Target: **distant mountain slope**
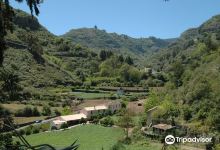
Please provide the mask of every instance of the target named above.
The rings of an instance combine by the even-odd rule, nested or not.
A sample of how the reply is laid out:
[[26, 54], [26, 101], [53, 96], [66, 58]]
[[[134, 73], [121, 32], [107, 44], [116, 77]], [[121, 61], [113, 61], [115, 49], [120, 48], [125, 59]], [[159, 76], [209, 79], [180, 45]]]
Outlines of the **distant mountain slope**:
[[62, 36], [63, 37], [70, 39], [74, 44], [79, 43], [92, 49], [93, 51], [98, 52], [103, 49], [111, 50], [115, 52], [130, 55], [138, 60], [142, 63], [146, 56], [148, 57], [155, 52], [159, 51], [162, 48], [164, 48], [168, 46], [171, 42], [175, 40], [175, 39], [170, 40], [166, 40], [160, 39], [154, 37], [144, 38], [138, 38], [138, 39], [130, 37], [126, 35], [119, 35], [115, 33], [108, 33], [104, 30], [100, 30], [96, 28], [83, 28], [79, 29], [75, 29], [71, 30]]
[[218, 15], [213, 17], [207, 21], [197, 28], [195, 28], [189, 29], [182, 33], [180, 37], [176, 39], [176, 41], [170, 44], [167, 48], [161, 49], [161, 51], [153, 55], [150, 60], [155, 68], [159, 69], [163, 69], [163, 70], [168, 68], [169, 64], [172, 64], [175, 60], [181, 58], [179, 57], [191, 56], [200, 41], [204, 43], [209, 44], [208, 42], [210, 42], [216, 39], [218, 40], [213, 42], [218, 45], [218, 41], [220, 38], [220, 15]]

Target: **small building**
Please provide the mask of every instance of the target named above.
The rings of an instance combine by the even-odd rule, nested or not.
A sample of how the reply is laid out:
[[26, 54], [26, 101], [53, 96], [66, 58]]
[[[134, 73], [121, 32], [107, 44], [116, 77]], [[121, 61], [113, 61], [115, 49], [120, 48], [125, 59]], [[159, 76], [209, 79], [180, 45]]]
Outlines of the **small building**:
[[152, 126], [153, 130], [153, 133], [161, 135], [164, 134], [171, 133], [175, 127], [176, 126], [174, 126], [167, 124], [157, 124]]
[[69, 127], [70, 126], [75, 125], [80, 123], [80, 120], [83, 118], [87, 120], [91, 119], [91, 116], [95, 115], [99, 115], [99, 114], [103, 115], [109, 112], [114, 113], [116, 111], [121, 109], [121, 103], [119, 102], [111, 102], [104, 105], [95, 106], [91, 107], [86, 107], [80, 110], [80, 113], [72, 115], [61, 116], [56, 118], [56, 120], [52, 121], [51, 125], [52, 127], [54, 126], [58, 129], [60, 128], [62, 124], [67, 123]]
[[90, 117], [94, 115], [102, 114], [106, 113], [108, 109], [109, 108], [104, 105], [100, 105], [100, 106], [87, 107], [83, 108], [80, 112], [85, 115], [86, 115], [88, 119], [92, 118]]
[[87, 116], [84, 114], [81, 113], [72, 115], [61, 116], [59, 117], [55, 120], [51, 122], [51, 127], [55, 126], [58, 130], [60, 128], [62, 124], [67, 123], [69, 127], [70, 126], [75, 125], [80, 123], [80, 121], [82, 118], [87, 119]]
[[60, 116], [59, 119], [59, 120], [64, 121], [70, 126], [70, 125], [74, 125], [79, 123], [82, 118], [87, 119], [87, 116], [84, 114], [82, 113], [80, 113], [78, 114], [64, 116]]
[[110, 102], [106, 105], [108, 109], [109, 109], [111, 113], [115, 113], [116, 111], [121, 109], [121, 102], [117, 101], [113, 102]]
[[95, 115], [109, 113], [107, 112], [116, 113], [114, 112], [121, 109], [121, 103], [119, 102], [110, 102], [104, 105], [95, 106], [91, 107], [86, 107], [81, 110], [80, 113], [82, 113], [86, 115], [89, 120], [91, 117], [91, 116]]

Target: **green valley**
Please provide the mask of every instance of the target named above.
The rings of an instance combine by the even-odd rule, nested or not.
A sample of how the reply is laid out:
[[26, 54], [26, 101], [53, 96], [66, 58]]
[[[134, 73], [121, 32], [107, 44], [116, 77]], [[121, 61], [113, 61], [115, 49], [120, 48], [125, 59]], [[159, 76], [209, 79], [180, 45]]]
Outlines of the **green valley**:
[[[220, 20], [220, 15], [214, 16], [197, 27], [186, 30], [178, 37], [164, 39], [152, 36], [146, 37], [134, 37], [123, 34], [113, 33], [100, 28], [96, 24], [93, 28], [85, 27], [71, 29], [64, 34], [54, 35], [41, 19], [38, 15], [41, 11], [40, 4], [47, 6], [47, 2], [32, 0], [25, 1], [32, 14], [29, 14], [22, 10], [13, 8], [9, 1], [3, 0], [0, 4], [0, 85], [0, 150], [48, 150], [55, 150], [59, 149], [66, 150], [170, 150], [220, 150], [220, 144]], [[177, 137], [185, 139], [195, 138], [196, 142], [189, 141], [185, 142], [175, 141]], [[211, 138], [208, 142], [198, 142], [198, 138]], [[26, 5], [23, 0], [15, 0], [21, 3]], [[63, 18], [60, 22], [71, 21]]]

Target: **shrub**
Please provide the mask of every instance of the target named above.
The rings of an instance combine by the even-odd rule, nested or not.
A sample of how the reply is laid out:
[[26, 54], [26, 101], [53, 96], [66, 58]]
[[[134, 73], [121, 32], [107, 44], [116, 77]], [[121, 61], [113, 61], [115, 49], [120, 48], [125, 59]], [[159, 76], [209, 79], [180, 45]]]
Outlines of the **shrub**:
[[68, 124], [67, 123], [63, 123], [60, 128], [63, 129], [64, 129], [68, 128]]
[[57, 130], [57, 127], [56, 126], [52, 126], [51, 129], [52, 130]]
[[43, 131], [48, 131], [50, 128], [50, 123], [45, 123], [40, 125], [40, 130]]
[[106, 127], [109, 126], [115, 125], [114, 124], [114, 123], [113, 119], [109, 116], [105, 118], [100, 121], [100, 124]]
[[45, 105], [44, 107], [43, 105], [42, 114], [45, 116], [50, 116], [51, 115], [51, 111], [50, 107]]
[[82, 124], [85, 124], [86, 123], [86, 119], [85, 118], [81, 118], [79, 122]]
[[34, 107], [32, 111], [32, 115], [35, 116], [40, 116], [40, 113], [37, 107]]
[[97, 124], [99, 123], [99, 119], [96, 117], [92, 117], [94, 118], [90, 118], [92, 119], [92, 123]]
[[121, 142], [128, 145], [129, 144], [131, 143], [131, 138], [129, 137], [127, 137], [123, 139], [122, 140]]
[[141, 129], [140, 127], [135, 127], [132, 132], [132, 141], [133, 141], [137, 142], [142, 140], [143, 138], [144, 140], [144, 135], [142, 134]]
[[23, 111], [24, 110], [20, 109], [16, 111], [14, 115], [16, 116], [14, 117], [22, 117], [23, 115]]
[[55, 109], [54, 112], [56, 116], [60, 116], [61, 114], [61, 112], [57, 109]]
[[73, 112], [71, 112], [71, 108], [69, 106], [65, 106], [62, 111], [62, 114], [65, 115], [69, 115]]
[[117, 142], [116, 144], [112, 146], [110, 150], [125, 150], [126, 149], [124, 145], [120, 142]]
[[147, 119], [146, 115], [142, 115], [144, 116], [141, 116], [140, 121], [141, 122], [139, 122], [141, 126], [145, 126], [147, 121]]
[[38, 111], [37, 107], [34, 107], [33, 109], [30, 107], [25, 107], [24, 109], [20, 109], [15, 112], [15, 116], [18, 117], [27, 117], [36, 116], [40, 116], [40, 112]]
[[127, 103], [124, 101], [121, 102], [121, 107], [124, 108], [128, 107], [127, 106]]
[[26, 135], [30, 135], [32, 133], [31, 128], [28, 127], [25, 132]]
[[40, 129], [38, 127], [34, 127], [33, 130], [33, 134], [36, 134], [40, 132]]
[[17, 132], [21, 135], [24, 135], [25, 133], [26, 132], [22, 129], [21, 129]]
[[188, 107], [183, 107], [183, 116], [184, 120], [189, 121], [192, 117], [192, 110]]
[[129, 101], [137, 101], [138, 99], [139, 98], [135, 96], [131, 96], [129, 99]]
[[54, 102], [51, 102], [51, 100], [48, 104], [49, 106], [54, 107], [55, 106]]
[[124, 101], [129, 101], [129, 99], [125, 96], [123, 96], [122, 99]]
[[113, 95], [109, 97], [111, 100], [116, 100], [118, 98], [114, 95]]
[[32, 116], [32, 108], [28, 107], [25, 107], [23, 111], [23, 115], [26, 117], [28, 117]]

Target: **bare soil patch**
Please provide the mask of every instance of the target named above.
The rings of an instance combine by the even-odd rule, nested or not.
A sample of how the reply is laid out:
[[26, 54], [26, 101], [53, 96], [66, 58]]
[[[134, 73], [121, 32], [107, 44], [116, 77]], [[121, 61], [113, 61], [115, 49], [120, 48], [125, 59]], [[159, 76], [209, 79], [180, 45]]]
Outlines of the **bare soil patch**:
[[138, 100], [140, 101], [129, 102], [127, 106], [128, 110], [133, 113], [136, 114], [144, 113], [144, 104], [146, 100]]

